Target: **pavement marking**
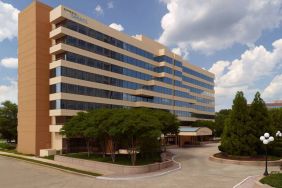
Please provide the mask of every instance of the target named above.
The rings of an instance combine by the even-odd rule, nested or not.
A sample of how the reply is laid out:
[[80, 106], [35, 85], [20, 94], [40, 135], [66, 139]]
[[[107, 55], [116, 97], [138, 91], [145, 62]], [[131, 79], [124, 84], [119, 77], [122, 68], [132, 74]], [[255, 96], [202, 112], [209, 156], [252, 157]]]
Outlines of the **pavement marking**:
[[129, 177], [123, 176], [125, 177], [111, 177], [101, 176], [97, 176], [96, 179], [107, 180], [114, 180], [112, 181], [119, 180], [131, 180], [142, 179], [156, 177], [165, 175], [169, 173], [173, 173], [172, 172], [180, 170], [182, 167], [181, 163], [174, 160], [176, 159], [173, 159], [177, 156], [173, 156], [172, 159], [178, 166], [177, 168], [163, 172], [162, 173], [152, 172], [152, 174], [144, 175]]
[[256, 175], [252, 176], [249, 176], [234, 186], [233, 187], [233, 188], [237, 188], [248, 180], [252, 178], [260, 176], [261, 175]]

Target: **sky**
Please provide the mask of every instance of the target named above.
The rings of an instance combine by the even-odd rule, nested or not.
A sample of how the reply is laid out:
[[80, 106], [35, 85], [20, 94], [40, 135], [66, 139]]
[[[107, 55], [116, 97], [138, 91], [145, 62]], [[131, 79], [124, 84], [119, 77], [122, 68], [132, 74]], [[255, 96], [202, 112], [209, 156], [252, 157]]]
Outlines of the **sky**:
[[[256, 92], [260, 92], [265, 102], [271, 102], [275, 100], [282, 100], [282, 0], [162, 0], [94, 0], [90, 1], [84, 0], [40, 0], [50, 6], [55, 7], [61, 4], [110, 26], [129, 35], [142, 34], [168, 46], [172, 51], [180, 55], [191, 63], [215, 73], [215, 99], [216, 111], [227, 108], [231, 108], [233, 99], [237, 91], [243, 91], [249, 103], [251, 103]], [[0, 102], [7, 100], [17, 102], [17, 69], [18, 65], [17, 52], [17, 41], [18, 13], [30, 4], [33, 0], [0, 0]]]

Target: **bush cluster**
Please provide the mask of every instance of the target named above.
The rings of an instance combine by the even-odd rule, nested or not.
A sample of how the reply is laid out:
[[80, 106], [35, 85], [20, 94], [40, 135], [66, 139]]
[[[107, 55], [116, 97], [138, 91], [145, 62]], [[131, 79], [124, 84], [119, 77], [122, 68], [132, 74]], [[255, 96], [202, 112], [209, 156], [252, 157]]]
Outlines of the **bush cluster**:
[[113, 163], [115, 162], [116, 152], [119, 148], [126, 148], [129, 153], [132, 163], [135, 166], [137, 153], [144, 153], [155, 152], [160, 147], [159, 140], [161, 134], [178, 134], [179, 122], [176, 116], [167, 111], [154, 109], [142, 108], [132, 108], [128, 109], [122, 108], [124, 109], [102, 109], [86, 112], [80, 112], [75, 116], [71, 118], [68, 122], [66, 122], [60, 132], [68, 138], [84, 138], [87, 142], [88, 152], [89, 154], [92, 143], [100, 143], [103, 153], [106, 154], [106, 151], [110, 151]]
[[[251, 105], [247, 105], [247, 102], [242, 91], [238, 91], [233, 102], [232, 109], [230, 114], [224, 124], [224, 130], [222, 135], [221, 144], [219, 147], [219, 150], [228, 154], [228, 155], [251, 156], [255, 156], [264, 154], [265, 149], [263, 143], [258, 139], [266, 132], [267, 132], [274, 136], [276, 131], [280, 129], [281, 131], [282, 111], [280, 110], [271, 110], [269, 111], [266, 107], [265, 103], [261, 97], [259, 92], [256, 93], [253, 101]], [[274, 155], [281, 156], [281, 141], [275, 137], [275, 142], [269, 144], [270, 153]]]

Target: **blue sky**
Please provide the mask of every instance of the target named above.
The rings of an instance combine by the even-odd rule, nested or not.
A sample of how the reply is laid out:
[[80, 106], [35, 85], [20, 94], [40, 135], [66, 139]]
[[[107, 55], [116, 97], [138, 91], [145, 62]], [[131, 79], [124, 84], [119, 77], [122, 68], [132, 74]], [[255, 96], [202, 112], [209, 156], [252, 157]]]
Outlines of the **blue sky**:
[[[236, 91], [243, 90], [250, 103], [256, 91], [260, 91], [265, 101], [282, 100], [282, 28], [281, 24], [282, 18], [281, 6], [282, 0], [232, 0], [228, 1], [222, 0], [137, 0], [94, 0], [90, 1], [82, 0], [41, 0], [42, 2], [54, 7], [61, 4], [66, 6], [108, 25], [114, 23], [123, 29], [128, 35], [143, 34], [168, 46], [175, 52], [180, 54], [194, 64], [211, 71], [216, 74], [216, 109], [229, 108]], [[16, 102], [17, 86], [17, 13], [30, 4], [33, 0], [0, 0], [0, 101], [8, 99]]]

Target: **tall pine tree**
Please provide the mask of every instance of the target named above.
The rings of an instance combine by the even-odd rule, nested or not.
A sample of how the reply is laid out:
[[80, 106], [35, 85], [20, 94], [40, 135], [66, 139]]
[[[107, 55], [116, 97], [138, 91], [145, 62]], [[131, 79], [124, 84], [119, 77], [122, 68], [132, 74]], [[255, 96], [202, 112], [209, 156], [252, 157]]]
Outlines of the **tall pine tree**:
[[247, 102], [244, 96], [243, 92], [239, 91], [236, 95], [234, 101], [233, 99], [232, 111], [228, 120], [226, 121], [224, 131], [222, 137], [221, 147], [220, 145], [219, 149], [222, 151], [230, 155], [237, 155], [243, 156], [254, 155], [254, 151], [251, 147], [250, 149], [248, 142], [249, 142], [248, 133], [249, 114], [248, 109]]
[[255, 149], [256, 153], [254, 154], [263, 154], [264, 150], [263, 145], [259, 139], [259, 137], [263, 135], [265, 132], [272, 133], [273, 131], [270, 120], [269, 114], [266, 106], [265, 103], [261, 97], [259, 92], [257, 92], [251, 105], [249, 114], [250, 116], [250, 124], [249, 122], [250, 129], [250, 133], [251, 137], [250, 144], [252, 144]]
[[[273, 109], [269, 110], [269, 114], [271, 123], [271, 127], [272, 126], [274, 131], [273, 134], [275, 136], [277, 131], [282, 131], [282, 108], [279, 109]], [[275, 141], [273, 143], [273, 147], [271, 151], [269, 152], [273, 155], [282, 157], [282, 137], [275, 137]]]

